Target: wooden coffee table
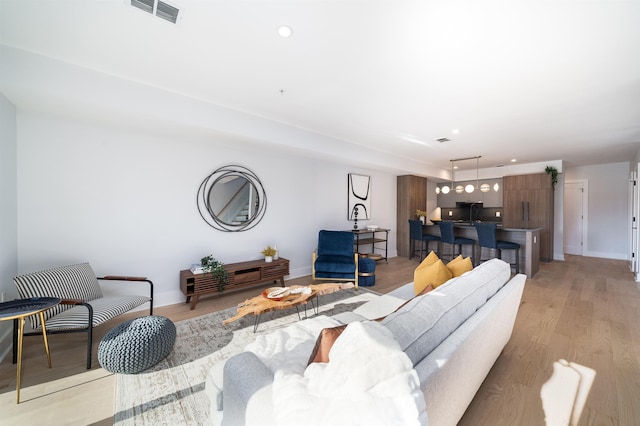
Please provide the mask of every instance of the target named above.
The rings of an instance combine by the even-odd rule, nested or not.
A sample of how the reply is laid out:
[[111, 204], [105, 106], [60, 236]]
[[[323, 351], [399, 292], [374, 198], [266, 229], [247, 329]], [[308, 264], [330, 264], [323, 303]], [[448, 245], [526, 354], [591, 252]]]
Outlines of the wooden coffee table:
[[[314, 284], [306, 286], [301, 286], [295, 285], [290, 287], [291, 290], [302, 287], [309, 287], [312, 293], [306, 294], [302, 293], [289, 295], [279, 300], [273, 300], [266, 297], [261, 294], [260, 295], [244, 301], [238, 305], [237, 311], [236, 315], [223, 321], [223, 324], [227, 324], [250, 314], [255, 315], [254, 328], [255, 333], [260, 322], [261, 315], [267, 312], [292, 308], [304, 305], [306, 310], [306, 304], [319, 296], [333, 293], [338, 291], [355, 287], [353, 283], [325, 283], [323, 284]], [[301, 316], [298, 310], [299, 317]]]

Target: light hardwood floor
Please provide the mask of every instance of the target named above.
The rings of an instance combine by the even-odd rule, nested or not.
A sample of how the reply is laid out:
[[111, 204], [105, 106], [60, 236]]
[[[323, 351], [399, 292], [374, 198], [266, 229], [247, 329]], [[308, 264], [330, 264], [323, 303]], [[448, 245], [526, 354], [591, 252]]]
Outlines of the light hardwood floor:
[[[640, 423], [640, 289], [624, 261], [568, 256], [565, 262], [543, 263], [535, 277], [527, 281], [513, 335], [469, 407], [460, 425], [544, 425], [545, 417], [540, 394], [541, 388], [552, 375], [553, 362], [563, 359], [594, 369], [596, 375], [579, 424], [592, 425], [632, 425]], [[115, 380], [113, 375], [100, 368], [97, 359], [97, 343], [107, 331], [120, 322], [143, 314], [134, 312], [98, 328], [95, 336], [93, 369], [85, 370], [85, 335], [79, 334], [50, 336], [53, 368], [48, 370], [41, 337], [25, 337], [21, 403], [15, 404], [15, 367], [8, 356], [0, 365], [0, 424], [43, 424], [112, 425]], [[257, 293], [257, 288], [246, 292], [202, 299], [192, 312], [186, 303], [157, 308], [155, 313], [178, 321], [233, 306]], [[385, 293], [411, 280], [418, 260], [398, 257], [377, 265], [375, 291]], [[309, 277], [287, 281], [289, 285], [308, 283]]]

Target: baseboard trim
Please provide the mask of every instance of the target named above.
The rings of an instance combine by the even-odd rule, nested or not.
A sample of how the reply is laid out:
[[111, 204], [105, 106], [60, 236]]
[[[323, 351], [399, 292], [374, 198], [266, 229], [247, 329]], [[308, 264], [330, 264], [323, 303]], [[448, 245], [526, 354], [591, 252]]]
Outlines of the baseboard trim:
[[597, 252], [589, 251], [585, 251], [582, 256], [589, 257], [594, 257], [610, 259], [623, 260], [629, 260], [627, 254], [619, 253]]

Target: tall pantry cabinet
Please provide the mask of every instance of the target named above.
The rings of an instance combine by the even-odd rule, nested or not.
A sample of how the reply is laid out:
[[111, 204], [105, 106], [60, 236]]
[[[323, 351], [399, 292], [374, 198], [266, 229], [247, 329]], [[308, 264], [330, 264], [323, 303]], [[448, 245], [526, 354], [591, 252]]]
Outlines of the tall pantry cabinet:
[[540, 228], [540, 260], [548, 262], [553, 261], [554, 199], [554, 195], [550, 173], [508, 176], [503, 177], [503, 228]]
[[397, 238], [396, 240], [398, 256], [409, 257], [410, 253], [410, 246], [409, 219], [416, 219], [416, 209], [425, 210], [426, 208], [427, 178], [411, 175], [404, 175], [402, 176], [397, 176]]

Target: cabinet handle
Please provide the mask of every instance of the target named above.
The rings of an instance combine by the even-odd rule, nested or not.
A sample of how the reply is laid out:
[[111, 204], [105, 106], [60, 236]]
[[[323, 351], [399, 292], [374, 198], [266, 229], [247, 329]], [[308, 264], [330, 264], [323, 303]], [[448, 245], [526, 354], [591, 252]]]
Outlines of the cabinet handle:
[[521, 219], [524, 223], [525, 219], [525, 203], [523, 200], [521, 203]]
[[526, 219], [527, 223], [529, 222], [530, 218], [529, 214], [529, 210], [530, 202], [526, 202]]

